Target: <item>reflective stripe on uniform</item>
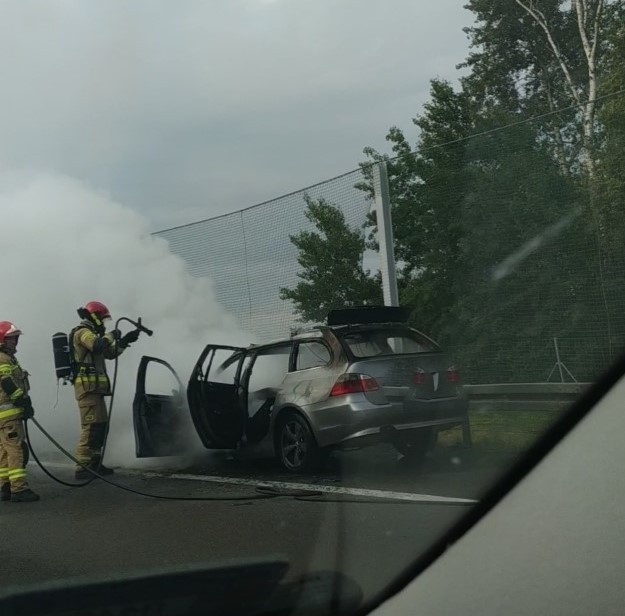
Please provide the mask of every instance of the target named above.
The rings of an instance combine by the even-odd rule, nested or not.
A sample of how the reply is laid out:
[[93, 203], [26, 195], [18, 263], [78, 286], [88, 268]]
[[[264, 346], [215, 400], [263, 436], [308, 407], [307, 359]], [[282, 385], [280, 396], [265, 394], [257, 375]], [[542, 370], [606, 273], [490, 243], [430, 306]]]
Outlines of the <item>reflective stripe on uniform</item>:
[[0, 364], [0, 376], [12, 376], [14, 370], [14, 366], [10, 364], [3, 363], [5, 364]]
[[9, 471], [8, 467], [1, 467], [0, 470], [0, 480], [3, 479], [7, 479], [9, 476]]
[[20, 415], [22, 413], [22, 409], [11, 406], [8, 410], [4, 410], [0, 411], [0, 420], [3, 420]]
[[25, 469], [21, 468], [17, 469], [9, 469], [8, 472], [8, 476], [10, 480], [20, 479], [21, 478], [25, 478], [27, 474]]
[[24, 396], [24, 392], [21, 388], [17, 388], [10, 396], [11, 401], [15, 401]]
[[108, 377], [105, 375], [89, 375], [79, 374], [79, 376], [82, 380], [86, 380], [89, 382], [104, 381], [104, 382], [108, 381]]
[[79, 372], [78, 376], [76, 380], [79, 380], [83, 382], [92, 383], [97, 383], [108, 384], [109, 380], [108, 375], [98, 375], [92, 374], [88, 375], [84, 373]]

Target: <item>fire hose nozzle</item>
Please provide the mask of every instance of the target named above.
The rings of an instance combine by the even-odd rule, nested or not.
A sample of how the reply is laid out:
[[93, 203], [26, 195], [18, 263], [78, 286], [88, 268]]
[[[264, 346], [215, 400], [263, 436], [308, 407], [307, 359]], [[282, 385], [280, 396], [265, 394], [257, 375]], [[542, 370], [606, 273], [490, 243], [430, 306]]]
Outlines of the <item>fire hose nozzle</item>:
[[152, 336], [154, 332], [150, 329], [142, 325], [142, 320], [140, 316], [137, 320], [138, 321], [133, 321], [129, 319], [128, 320], [140, 331], [148, 335], [148, 336]]

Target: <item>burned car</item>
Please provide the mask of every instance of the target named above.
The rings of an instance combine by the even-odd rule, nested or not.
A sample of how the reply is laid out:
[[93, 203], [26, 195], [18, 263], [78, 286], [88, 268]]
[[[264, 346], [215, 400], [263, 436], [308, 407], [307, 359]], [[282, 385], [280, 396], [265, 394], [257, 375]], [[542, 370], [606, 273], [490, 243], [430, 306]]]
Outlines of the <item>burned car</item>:
[[[269, 446], [288, 472], [305, 472], [318, 468], [329, 450], [359, 448], [383, 442], [392, 443], [399, 452], [412, 461], [422, 460], [437, 431], [467, 423], [468, 401], [457, 370], [445, 352], [429, 337], [406, 325], [407, 315], [403, 309], [390, 307], [367, 307], [336, 310], [330, 313], [327, 324], [276, 342], [242, 348], [208, 344], [195, 364], [186, 389], [186, 402], [180, 381], [170, 365], [157, 358], [143, 357], [139, 368], [133, 409], [137, 457], [171, 456], [182, 453], [176, 435], [186, 413], [190, 413], [193, 425], [204, 446], [209, 449], [237, 449], [259, 445]], [[168, 371], [173, 382], [178, 384], [170, 396], [147, 386], [149, 371], [157, 368]]]

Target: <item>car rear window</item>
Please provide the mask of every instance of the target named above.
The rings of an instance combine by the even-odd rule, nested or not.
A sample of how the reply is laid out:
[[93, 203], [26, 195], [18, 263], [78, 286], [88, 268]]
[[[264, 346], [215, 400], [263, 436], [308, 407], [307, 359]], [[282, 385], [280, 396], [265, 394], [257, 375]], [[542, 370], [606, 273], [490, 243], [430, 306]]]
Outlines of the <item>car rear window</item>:
[[439, 350], [436, 344], [424, 336], [413, 330], [381, 329], [368, 329], [343, 332], [340, 336], [355, 358], [367, 358], [381, 356], [414, 354], [434, 352]]

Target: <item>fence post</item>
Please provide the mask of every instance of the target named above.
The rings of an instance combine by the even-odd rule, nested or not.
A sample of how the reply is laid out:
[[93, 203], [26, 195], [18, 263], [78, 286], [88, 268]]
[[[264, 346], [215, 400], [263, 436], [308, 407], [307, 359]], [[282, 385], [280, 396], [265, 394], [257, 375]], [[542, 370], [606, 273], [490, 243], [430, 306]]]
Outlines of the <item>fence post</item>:
[[546, 381], [549, 382], [556, 368], [559, 370], [560, 380], [561, 384], [565, 382], [564, 375], [564, 371], [569, 375], [573, 382], [577, 383], [576, 379], [567, 367], [561, 360], [558, 341], [557, 337], [553, 337], [553, 342], [555, 351], [556, 361]]
[[556, 362], [559, 370], [560, 378], [560, 382], [564, 383], [564, 376], [562, 368], [562, 363], [560, 357], [558, 342], [557, 337], [554, 337], [553, 340], [555, 350], [556, 358]]
[[391, 209], [388, 178], [386, 163], [382, 161], [377, 163], [373, 167], [373, 182], [379, 241], [379, 250], [384, 301], [385, 306], [398, 306], [399, 302], [397, 284], [392, 225]]

